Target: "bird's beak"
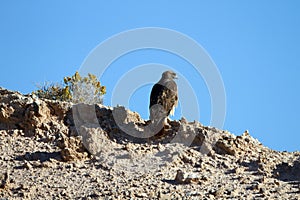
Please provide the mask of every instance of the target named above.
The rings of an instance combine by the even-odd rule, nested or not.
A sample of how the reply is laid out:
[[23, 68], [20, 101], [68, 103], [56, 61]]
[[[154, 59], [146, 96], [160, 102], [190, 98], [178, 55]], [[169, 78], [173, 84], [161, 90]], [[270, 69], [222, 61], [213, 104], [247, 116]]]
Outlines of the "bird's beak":
[[173, 79], [178, 79], [177, 74], [176, 73], [172, 73]]

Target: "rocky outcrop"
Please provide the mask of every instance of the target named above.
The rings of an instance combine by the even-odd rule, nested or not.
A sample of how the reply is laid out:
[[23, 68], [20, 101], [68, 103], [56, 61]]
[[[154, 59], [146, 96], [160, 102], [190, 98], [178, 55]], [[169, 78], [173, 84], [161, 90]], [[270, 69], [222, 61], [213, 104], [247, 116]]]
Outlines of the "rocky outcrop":
[[169, 121], [169, 125], [162, 131], [154, 129], [150, 122], [141, 118], [138, 113], [132, 112], [122, 107], [109, 107], [101, 105], [72, 104], [64, 102], [40, 99], [33, 95], [26, 95], [0, 88], [0, 198], [39, 199], [71, 199], [80, 198], [97, 199], [102, 198], [115, 199], [119, 198], [124, 199], [220, 199], [275, 199], [279, 197], [283, 199], [298, 199], [300, 194], [300, 152], [280, 152], [272, 150], [264, 146], [246, 131], [239, 136], [211, 127], [204, 126], [198, 122], [189, 122], [183, 118], [181, 120]]

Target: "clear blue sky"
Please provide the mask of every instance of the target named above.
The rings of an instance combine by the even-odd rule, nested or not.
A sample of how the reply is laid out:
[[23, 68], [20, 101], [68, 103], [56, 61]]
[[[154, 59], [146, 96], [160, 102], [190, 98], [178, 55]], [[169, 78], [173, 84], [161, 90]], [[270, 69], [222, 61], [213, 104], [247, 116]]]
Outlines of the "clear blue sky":
[[[64, 76], [71, 75], [77, 70], [91, 51], [100, 43], [111, 36], [130, 29], [146, 27], [159, 27], [172, 29], [187, 35], [199, 43], [208, 53], [216, 64], [220, 72], [226, 89], [227, 101], [227, 112], [225, 124], [223, 128], [237, 135], [248, 129], [253, 137], [257, 138], [265, 145], [276, 150], [286, 150], [291, 151], [300, 150], [300, 135], [299, 130], [300, 114], [300, 77], [300, 1], [283, 1], [272, 0], [266, 1], [197, 1], [180, 2], [176, 1], [81, 1], [71, 0], [57, 1], [13, 1], [0, 1], [0, 64], [1, 68], [0, 79], [0, 86], [13, 90], [17, 90], [23, 93], [28, 93], [35, 89], [35, 84], [50, 81], [56, 82], [61, 81]], [[146, 63], [153, 62], [173, 66], [179, 71], [183, 71], [186, 79], [193, 74], [183, 60], [173, 55], [163, 52], [148, 50], [142, 50], [126, 55], [116, 61], [107, 73], [112, 73], [112, 80], [115, 80], [132, 67]], [[147, 119], [148, 96], [151, 84], [136, 91], [130, 101], [130, 108], [141, 113], [143, 117]], [[201, 99], [201, 115], [200, 120], [204, 125], [209, 125], [210, 115], [210, 101], [208, 92], [203, 81], [200, 76], [199, 84], [203, 94], [199, 94]], [[116, 83], [107, 79], [102, 82], [109, 88], [105, 103], [110, 104], [111, 90]]]

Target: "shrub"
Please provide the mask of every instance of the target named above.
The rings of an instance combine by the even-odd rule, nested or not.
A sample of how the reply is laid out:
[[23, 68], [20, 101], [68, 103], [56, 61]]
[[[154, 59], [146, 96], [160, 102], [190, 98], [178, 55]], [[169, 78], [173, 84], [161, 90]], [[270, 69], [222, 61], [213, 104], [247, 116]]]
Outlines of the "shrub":
[[103, 103], [103, 95], [106, 94], [106, 87], [101, 85], [100, 82], [94, 74], [88, 74], [88, 76], [82, 78], [77, 71], [73, 76], [64, 78], [64, 84], [46, 84], [37, 90], [32, 93], [38, 96], [38, 97], [43, 98], [54, 100], [69, 101], [75, 103], [86, 103], [88, 104]]

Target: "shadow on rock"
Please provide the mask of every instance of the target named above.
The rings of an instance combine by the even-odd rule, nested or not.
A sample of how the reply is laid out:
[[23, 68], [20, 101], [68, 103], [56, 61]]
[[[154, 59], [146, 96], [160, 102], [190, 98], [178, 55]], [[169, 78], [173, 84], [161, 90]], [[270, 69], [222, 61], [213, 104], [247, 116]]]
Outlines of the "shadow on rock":
[[284, 162], [277, 165], [273, 172], [274, 177], [278, 178], [280, 180], [288, 182], [290, 181], [294, 181], [300, 183], [300, 157], [299, 159], [293, 162], [292, 164]]
[[247, 167], [247, 171], [253, 172], [258, 171], [259, 167], [259, 162], [257, 161], [253, 161], [253, 160], [249, 162], [242, 162], [241, 165], [245, 167]]
[[42, 152], [36, 151], [38, 152], [34, 152], [30, 153], [28, 152], [23, 155], [19, 156], [16, 157], [16, 160], [23, 161], [23, 160], [32, 161], [38, 161], [42, 162], [49, 161], [51, 159], [61, 160], [60, 152]]

